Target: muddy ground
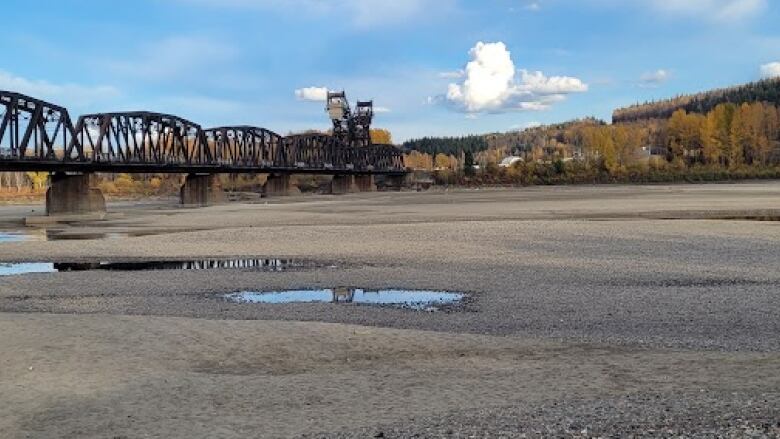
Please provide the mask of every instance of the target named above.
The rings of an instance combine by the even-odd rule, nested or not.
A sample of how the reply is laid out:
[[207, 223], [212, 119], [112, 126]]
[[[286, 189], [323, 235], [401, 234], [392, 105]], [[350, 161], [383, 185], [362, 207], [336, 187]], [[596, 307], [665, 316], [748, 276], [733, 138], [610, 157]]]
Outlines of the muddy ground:
[[[0, 261], [80, 261], [234, 257], [286, 257], [315, 261], [324, 267], [276, 273], [242, 270], [118, 272], [96, 271], [0, 276], [0, 437], [162, 437], [531, 437], [650, 436], [779, 436], [780, 428], [780, 182], [707, 185], [561, 187], [508, 190], [473, 190], [296, 197], [197, 209], [177, 208], [174, 200], [112, 204], [106, 220], [49, 226], [49, 232], [27, 228], [31, 240], [0, 243]], [[252, 305], [227, 303], [221, 296], [235, 291], [338, 286], [465, 291], [470, 299], [456, 309], [433, 312], [327, 304]], [[0, 206], [0, 229], [19, 230], [24, 217], [41, 215], [42, 206]]]

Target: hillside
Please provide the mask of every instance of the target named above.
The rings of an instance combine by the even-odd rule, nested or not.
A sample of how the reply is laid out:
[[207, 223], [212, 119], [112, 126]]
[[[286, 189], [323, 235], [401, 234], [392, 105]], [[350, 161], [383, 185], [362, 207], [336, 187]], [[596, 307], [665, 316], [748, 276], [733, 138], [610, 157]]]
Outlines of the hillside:
[[689, 113], [705, 114], [713, 110], [717, 105], [729, 103], [740, 104], [744, 103], [765, 102], [780, 106], [780, 78], [773, 78], [738, 86], [708, 91], [690, 95], [686, 95], [664, 100], [635, 105], [615, 110], [612, 119], [613, 123], [623, 123], [654, 119], [669, 119], [675, 111], [682, 109]]

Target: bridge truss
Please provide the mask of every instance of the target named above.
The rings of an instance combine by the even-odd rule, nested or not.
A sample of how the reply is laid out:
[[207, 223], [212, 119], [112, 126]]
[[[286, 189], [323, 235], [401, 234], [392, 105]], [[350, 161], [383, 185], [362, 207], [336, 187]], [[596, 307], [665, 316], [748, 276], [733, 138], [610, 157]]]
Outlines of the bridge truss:
[[282, 136], [266, 129], [252, 126], [233, 126], [204, 129], [198, 124], [173, 115], [150, 112], [118, 112], [81, 115], [74, 126], [66, 108], [17, 93], [0, 91], [0, 109], [2, 113], [0, 125], [0, 171], [191, 173], [234, 173], [245, 172], [268, 173], [351, 173], [400, 174], [405, 172], [401, 151], [392, 145], [371, 145], [370, 141], [352, 142], [339, 135], [313, 134]]

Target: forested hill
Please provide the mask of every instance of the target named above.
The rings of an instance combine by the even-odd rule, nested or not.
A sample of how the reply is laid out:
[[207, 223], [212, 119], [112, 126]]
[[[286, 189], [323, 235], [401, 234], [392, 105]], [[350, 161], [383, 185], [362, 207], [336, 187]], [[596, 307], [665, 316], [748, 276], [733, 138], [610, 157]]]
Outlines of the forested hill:
[[489, 147], [484, 135], [473, 135], [462, 137], [427, 137], [419, 139], [415, 139], [404, 142], [403, 147], [405, 151], [416, 151], [433, 155], [440, 154], [459, 156], [461, 151], [474, 153], [483, 151]]
[[719, 104], [726, 103], [740, 104], [744, 103], [763, 102], [780, 105], [780, 78], [773, 78], [738, 86], [704, 92], [692, 95], [686, 95], [666, 100], [641, 104], [615, 110], [613, 114], [613, 123], [620, 123], [654, 119], [669, 119], [675, 111], [682, 109], [689, 113], [707, 114]]
[[541, 139], [553, 136], [561, 140], [564, 132], [569, 132], [576, 127], [594, 125], [606, 125], [603, 121], [592, 118], [585, 118], [565, 122], [503, 133], [495, 133], [480, 135], [474, 135], [462, 137], [427, 137], [420, 139], [415, 139], [404, 142], [403, 147], [406, 152], [414, 151], [432, 155], [443, 154], [458, 157], [463, 152], [470, 152], [474, 154], [490, 149], [504, 149], [508, 150], [529, 149], [541, 142], [546, 144], [550, 143]]

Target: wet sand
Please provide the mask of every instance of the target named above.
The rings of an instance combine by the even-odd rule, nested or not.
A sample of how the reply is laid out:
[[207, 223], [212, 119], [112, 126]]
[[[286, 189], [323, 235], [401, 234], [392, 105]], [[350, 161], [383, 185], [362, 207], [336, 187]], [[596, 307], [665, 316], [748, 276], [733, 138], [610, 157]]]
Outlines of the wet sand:
[[[171, 201], [113, 204], [107, 220], [63, 226], [65, 233], [113, 233], [110, 239], [9, 242], [0, 244], [0, 261], [15, 261], [245, 257], [292, 257], [318, 261], [333, 267], [274, 273], [241, 270], [55, 273], [0, 277], [0, 437], [451, 437], [590, 436], [644, 432], [648, 435], [779, 435], [780, 367], [780, 222], [732, 219], [780, 216], [780, 182], [728, 185], [610, 186], [360, 194], [339, 197], [309, 196], [196, 209], [177, 208]], [[218, 296], [240, 290], [328, 287], [338, 286], [465, 291], [471, 297], [459, 310], [431, 313], [350, 305], [241, 305], [223, 301]], [[0, 206], [0, 228], [12, 228], [39, 206]]]

